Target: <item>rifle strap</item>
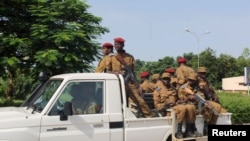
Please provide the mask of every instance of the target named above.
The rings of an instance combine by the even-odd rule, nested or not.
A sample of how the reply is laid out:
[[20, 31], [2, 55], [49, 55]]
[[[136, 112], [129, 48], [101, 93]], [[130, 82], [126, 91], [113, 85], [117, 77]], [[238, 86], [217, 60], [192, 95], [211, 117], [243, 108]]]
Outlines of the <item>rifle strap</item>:
[[[127, 63], [124, 61], [123, 57], [118, 53], [115, 56], [117, 60], [123, 65], [125, 66], [126, 64], [124, 64], [124, 63]], [[125, 62], [123, 63], [123, 62]]]
[[[127, 88], [126, 93], [127, 91], [128, 96], [133, 100], [138, 107], [138, 109], [139, 111], [137, 116], [140, 117], [141, 116], [145, 117], [145, 116], [142, 111], [142, 107], [140, 105], [138, 99], [131, 93], [133, 93], [130, 88]], [[116, 54], [115, 56], [118, 61], [123, 65], [125, 66], [128, 65], [123, 63], [126, 63], [123, 58], [120, 54]]]

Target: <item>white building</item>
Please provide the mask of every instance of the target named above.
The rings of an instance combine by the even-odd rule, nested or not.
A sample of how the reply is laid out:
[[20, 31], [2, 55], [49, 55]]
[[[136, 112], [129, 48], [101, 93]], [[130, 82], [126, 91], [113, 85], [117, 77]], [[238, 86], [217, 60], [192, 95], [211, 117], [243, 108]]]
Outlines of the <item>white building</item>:
[[248, 91], [249, 88], [250, 90], [250, 87], [246, 85], [244, 85], [244, 76], [237, 76], [239, 77], [235, 77], [223, 78], [222, 81], [222, 89], [225, 91]]

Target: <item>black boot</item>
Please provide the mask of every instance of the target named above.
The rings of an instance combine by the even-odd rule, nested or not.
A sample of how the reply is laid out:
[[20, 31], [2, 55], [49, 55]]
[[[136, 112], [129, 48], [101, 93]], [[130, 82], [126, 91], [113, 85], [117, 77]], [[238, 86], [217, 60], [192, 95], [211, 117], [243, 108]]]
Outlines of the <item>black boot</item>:
[[202, 134], [197, 131], [196, 125], [197, 124], [193, 123], [191, 125], [192, 130], [196, 137], [202, 137]]
[[208, 132], [208, 122], [206, 121], [204, 121], [203, 134], [205, 136], [207, 136]]
[[192, 123], [186, 123], [185, 137], [195, 137], [197, 136], [193, 133], [192, 128]]
[[179, 139], [183, 138], [182, 127], [182, 123], [178, 123], [177, 128], [177, 132], [175, 136], [177, 136], [175, 137]]

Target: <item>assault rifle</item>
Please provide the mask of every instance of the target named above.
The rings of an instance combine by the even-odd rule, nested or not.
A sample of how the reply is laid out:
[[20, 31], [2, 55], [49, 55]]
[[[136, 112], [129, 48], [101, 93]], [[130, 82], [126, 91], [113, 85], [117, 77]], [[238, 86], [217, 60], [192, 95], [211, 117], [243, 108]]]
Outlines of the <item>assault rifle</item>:
[[131, 69], [126, 63], [120, 54], [116, 55], [117, 60], [125, 67], [125, 78], [124, 76], [125, 83], [129, 83], [127, 82], [132, 81], [136, 88], [139, 88], [140, 87], [140, 83], [139, 83]]
[[[118, 54], [115, 56], [118, 61], [125, 67], [125, 72], [126, 70], [124, 78], [125, 84], [126, 84], [130, 81], [132, 81], [136, 88], [140, 88], [140, 83], [139, 83], [134, 75], [134, 74], [130, 68], [126, 63], [120, 54]], [[143, 114], [142, 109], [140, 106], [140, 105], [136, 97], [132, 94], [131, 95], [132, 91], [130, 90], [131, 89], [127, 90], [127, 93], [130, 98], [131, 96], [131, 98], [135, 103], [138, 107], [139, 113], [138, 112], [138, 116], [139, 118], [140, 114]], [[141, 93], [141, 91], [138, 92]]]
[[196, 99], [198, 102], [198, 108], [200, 112], [201, 110], [201, 108], [202, 104], [203, 104], [212, 111], [215, 115], [219, 115], [219, 112], [209, 103], [210, 102], [206, 100], [197, 93], [195, 93], [189, 89], [185, 87], [187, 86], [183, 85], [180, 87], [185, 90], [186, 93], [194, 95]]
[[201, 109], [201, 104], [203, 104], [211, 110], [212, 110], [212, 111], [215, 115], [219, 115], [218, 111], [211, 105], [210, 104], [210, 103], [198, 94], [196, 93], [194, 93], [194, 95], [196, 99], [197, 101], [198, 99], [198, 107], [200, 111]]

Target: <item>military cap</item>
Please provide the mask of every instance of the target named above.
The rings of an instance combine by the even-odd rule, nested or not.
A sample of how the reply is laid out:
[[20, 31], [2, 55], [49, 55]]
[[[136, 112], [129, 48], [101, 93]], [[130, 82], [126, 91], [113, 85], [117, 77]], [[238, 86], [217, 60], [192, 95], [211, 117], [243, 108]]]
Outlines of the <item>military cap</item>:
[[167, 72], [166, 72], [162, 73], [161, 79], [162, 78], [171, 78], [171, 74]]
[[206, 67], [199, 67], [197, 72], [205, 73], [204, 72], [206, 73], [207, 71], [206, 72]]
[[160, 74], [153, 74], [152, 76], [152, 80], [157, 79], [158, 79], [160, 78]]
[[197, 80], [197, 76], [199, 76], [195, 73], [190, 74], [187, 78], [187, 79], [192, 80]]
[[140, 74], [141, 79], [142, 77], [146, 77], [150, 75], [151, 74], [147, 71], [145, 71], [141, 73]]
[[174, 73], [175, 71], [175, 69], [173, 68], [167, 68], [166, 67], [165, 72]]
[[181, 58], [178, 58], [177, 62], [180, 63], [186, 63], [187, 59], [183, 57], [179, 57]]
[[115, 40], [113, 41], [117, 42], [124, 43], [125, 41], [123, 38], [119, 37], [113, 39]]
[[108, 42], [107, 42], [102, 45], [103, 49], [104, 47], [109, 48], [113, 48], [113, 44]]

